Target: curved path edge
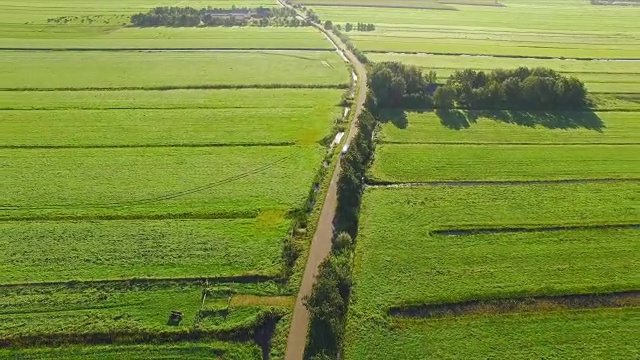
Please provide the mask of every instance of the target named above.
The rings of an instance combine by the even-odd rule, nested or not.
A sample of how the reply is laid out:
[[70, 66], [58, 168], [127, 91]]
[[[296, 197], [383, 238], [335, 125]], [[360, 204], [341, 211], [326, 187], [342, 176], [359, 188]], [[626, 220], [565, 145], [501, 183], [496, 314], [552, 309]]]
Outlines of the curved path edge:
[[[304, 304], [304, 298], [310, 294], [320, 265], [330, 253], [334, 229], [333, 224], [337, 202], [337, 184], [340, 173], [340, 161], [339, 158], [333, 172], [327, 193], [324, 200], [316, 230], [310, 245], [308, 257], [299, 291], [296, 300], [287, 342], [285, 360], [303, 360], [309, 324], [309, 313]], [[356, 76], [355, 80], [357, 88], [356, 92], [355, 109], [345, 144], [349, 144], [357, 132], [357, 120], [363, 109], [366, 97], [366, 71], [365, 67], [340, 39], [330, 32], [326, 30], [319, 24], [313, 23], [313, 26], [321, 32], [333, 45], [338, 53], [352, 65]], [[293, 8], [282, 0], [278, 0], [282, 7]]]

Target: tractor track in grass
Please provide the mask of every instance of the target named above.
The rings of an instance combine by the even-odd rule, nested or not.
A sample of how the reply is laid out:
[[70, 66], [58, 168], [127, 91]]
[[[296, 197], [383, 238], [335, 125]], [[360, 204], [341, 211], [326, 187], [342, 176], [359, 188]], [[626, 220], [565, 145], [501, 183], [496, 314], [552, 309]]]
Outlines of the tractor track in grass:
[[529, 233], [552, 232], [569, 231], [592, 230], [626, 229], [640, 229], [640, 224], [636, 223], [634, 224], [615, 224], [573, 225], [551, 226], [527, 227], [509, 227], [487, 228], [446, 229], [429, 231], [430, 235], [445, 236], [466, 236], [486, 234], [520, 233]]
[[412, 319], [424, 319], [456, 316], [475, 315], [487, 315], [511, 313], [522, 313], [569, 310], [607, 308], [640, 307], [640, 291], [634, 290], [617, 292], [600, 294], [576, 294], [552, 296], [540, 296], [505, 298], [481, 300], [474, 300], [456, 303], [431, 304], [419, 305], [404, 305], [393, 307], [388, 311], [389, 315], [395, 318]]
[[141, 205], [146, 205], [174, 199], [213, 189], [214, 188], [234, 182], [270, 169], [298, 155], [298, 150], [290, 154], [272, 162], [239, 174], [234, 175], [226, 178], [199, 186], [187, 189], [164, 194], [152, 197], [138, 199], [130, 201], [76, 204], [47, 204], [32, 206], [5, 204], [0, 204], [0, 211], [40, 210], [62, 209], [95, 208], [120, 208]]
[[639, 182], [640, 178], [604, 178], [600, 179], [569, 179], [547, 180], [508, 180], [502, 181], [498, 180], [494, 181], [483, 180], [473, 181], [443, 181], [421, 182], [403, 182], [381, 181], [369, 179], [366, 180], [366, 187], [371, 188], [400, 188], [423, 187], [441, 187], [445, 186], [450, 187], [487, 186], [512, 186], [535, 185], [571, 184], [611, 183], [624, 182]]

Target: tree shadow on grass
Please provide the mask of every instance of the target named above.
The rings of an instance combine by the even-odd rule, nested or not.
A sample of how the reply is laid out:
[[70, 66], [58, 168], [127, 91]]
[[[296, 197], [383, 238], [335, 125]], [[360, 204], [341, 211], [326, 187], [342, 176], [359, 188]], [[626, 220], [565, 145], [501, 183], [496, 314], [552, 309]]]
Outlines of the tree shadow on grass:
[[408, 125], [407, 115], [404, 109], [393, 109], [389, 108], [380, 110], [379, 115], [379, 119], [381, 123], [391, 123], [395, 126], [400, 129], [406, 129]]
[[450, 129], [457, 130], [465, 129], [471, 127], [471, 122], [475, 122], [475, 119], [470, 119], [466, 114], [459, 110], [448, 110], [440, 109], [435, 112], [439, 119], [442, 125]]
[[[440, 110], [435, 112], [440, 119], [443, 126], [453, 129], [458, 130], [470, 127], [470, 123], [476, 123], [479, 118], [484, 118], [504, 123], [534, 128], [537, 127], [542, 127], [550, 129], [586, 129], [600, 132], [606, 127], [602, 120], [596, 113], [589, 111], [563, 112], [533, 111], [491, 110], [470, 110], [462, 112], [458, 110], [454, 110], [444, 111]], [[461, 115], [465, 119], [460, 119]]]

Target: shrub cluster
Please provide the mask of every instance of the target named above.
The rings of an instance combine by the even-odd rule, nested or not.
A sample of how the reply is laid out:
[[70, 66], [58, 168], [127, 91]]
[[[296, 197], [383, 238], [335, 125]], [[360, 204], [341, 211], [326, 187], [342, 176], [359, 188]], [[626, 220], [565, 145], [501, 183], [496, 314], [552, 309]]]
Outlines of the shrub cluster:
[[396, 62], [383, 62], [375, 65], [371, 70], [369, 81], [372, 97], [368, 100], [378, 107], [414, 109], [436, 108], [441, 109], [459, 108], [474, 109], [546, 110], [563, 110], [584, 108], [590, 106], [587, 96], [587, 91], [583, 83], [575, 77], [566, 77], [551, 69], [545, 68], [531, 68], [521, 67], [511, 70], [497, 69], [491, 72], [475, 71], [469, 69], [458, 71], [451, 75], [445, 84], [436, 84], [437, 76], [434, 71], [424, 75], [419, 68]]
[[300, 20], [296, 16], [295, 10], [287, 8], [267, 8], [263, 7], [253, 8], [239, 8], [233, 7], [229, 9], [211, 8], [197, 9], [190, 7], [157, 7], [145, 13], [139, 13], [131, 16], [131, 22], [134, 27], [153, 27], [157, 26], [178, 27], [187, 27], [206, 26], [210, 27], [223, 26], [289, 26], [293, 27], [302, 26], [307, 26], [308, 23]]

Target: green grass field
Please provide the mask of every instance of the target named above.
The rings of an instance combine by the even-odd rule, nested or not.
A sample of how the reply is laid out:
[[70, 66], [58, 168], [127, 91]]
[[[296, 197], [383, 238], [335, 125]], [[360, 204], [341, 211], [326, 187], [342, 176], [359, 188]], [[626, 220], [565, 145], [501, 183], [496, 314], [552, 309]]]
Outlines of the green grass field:
[[430, 320], [418, 320], [398, 321], [386, 326], [375, 322], [351, 322], [346, 342], [355, 345], [345, 350], [345, 359], [387, 359], [391, 357], [400, 357], [404, 359], [422, 359], [426, 356], [441, 359], [479, 359], [494, 358], [527, 359], [539, 358], [552, 359], [628, 359], [638, 357], [637, 334], [640, 329], [640, 311], [636, 308], [623, 308], [549, 312], [551, 313], [515, 314]]
[[148, 345], [94, 346], [69, 346], [54, 348], [37, 348], [18, 350], [0, 350], [0, 355], [7, 358], [34, 359], [70, 359], [109, 360], [115, 357], [136, 360], [142, 360], [151, 358], [176, 359], [180, 358], [199, 359], [238, 359], [257, 360], [261, 359], [261, 352], [258, 346], [240, 343], [206, 342], [200, 342], [165, 345], [158, 344]]
[[[64, 287], [43, 287], [24, 290], [3, 289], [4, 294], [0, 301], [3, 306], [0, 312], [0, 339], [16, 341], [19, 337], [46, 335], [51, 336], [64, 336], [72, 334], [115, 333], [119, 332], [132, 334], [160, 332], [167, 333], [187, 333], [194, 328], [212, 331], [229, 330], [238, 327], [250, 327], [267, 308], [250, 306], [230, 308], [227, 317], [206, 318], [196, 322], [196, 316], [202, 306], [202, 287], [188, 284], [182, 285], [175, 284], [169, 287], [143, 288], [132, 287], [124, 289], [114, 288], [64, 289]], [[172, 310], [183, 312], [183, 321], [177, 326], [167, 325], [169, 315]], [[226, 305], [227, 297], [222, 297], [218, 299]], [[206, 302], [213, 302], [217, 299], [211, 297]]]
[[[0, 92], [0, 97], [5, 96], [0, 102], [17, 110], [0, 110], [0, 115], [3, 131], [0, 135], [0, 144], [5, 147], [52, 146], [139, 146], [253, 144], [316, 144], [329, 134], [334, 121], [341, 116], [342, 109], [336, 106], [342, 90], [263, 90], [245, 89], [241, 90], [183, 91], [172, 91], [170, 95], [160, 92], [145, 95], [143, 91], [121, 93], [117, 92], [62, 92], [53, 99], [42, 92], [20, 92], [8, 93]], [[274, 100], [269, 106], [262, 107], [264, 97]], [[120, 99], [125, 96], [130, 96], [130, 102]], [[177, 108], [161, 108], [171, 106], [172, 101]], [[62, 94], [68, 97], [57, 101]], [[160, 98], [143, 99], [155, 95]], [[28, 105], [39, 110], [28, 110]], [[160, 104], [155, 101], [168, 100]]]
[[65, 88], [115, 88], [202, 87], [220, 85], [266, 85], [270, 84], [325, 85], [345, 84], [350, 80], [342, 60], [335, 52], [176, 52], [171, 53], [129, 52], [13, 52], [5, 51], [0, 59], [0, 65], [8, 74], [0, 79], [0, 88], [10, 89]]
[[76, 26], [47, 26], [42, 28], [42, 32], [34, 33], [32, 25], [19, 25], [3, 28], [0, 23], [0, 48], [30, 49], [35, 48], [55, 48], [59, 49], [72, 48], [97, 49], [125, 49], [148, 48], [171, 49], [208, 48], [234, 48], [247, 49], [252, 48], [267, 49], [272, 48], [299, 49], [331, 49], [331, 44], [313, 29], [309, 27], [299, 28], [139, 28], [118, 27], [114, 29]]
[[374, 311], [383, 311], [397, 304], [446, 303], [476, 299], [497, 298], [531, 295], [550, 295], [634, 289], [640, 278], [630, 270], [637, 261], [634, 254], [639, 249], [637, 229], [582, 230], [523, 233], [506, 233], [452, 236], [430, 235], [432, 231], [441, 229], [492, 228], [604, 224], [620, 222], [637, 222], [639, 217], [633, 193], [638, 191], [638, 185], [608, 186], [599, 185], [513, 186], [443, 187], [393, 190], [379, 189], [368, 191], [362, 217], [354, 274], [356, 281], [357, 307]]
[[[412, 224], [422, 224], [422, 229], [432, 230], [441, 229], [462, 229], [542, 226], [616, 224], [636, 223], [639, 219], [637, 199], [635, 195], [640, 187], [636, 181], [622, 182], [606, 184], [546, 184], [522, 186], [502, 185], [478, 186], [428, 186], [397, 189], [393, 188], [371, 189], [366, 192], [363, 214], [363, 233], [373, 230], [377, 224], [386, 224], [391, 218], [397, 218], [400, 223], [410, 219]], [[421, 208], [422, 212], [416, 212], [416, 208]], [[365, 228], [370, 223], [370, 229]]]
[[[639, 112], [617, 112], [534, 114], [513, 112], [515, 119], [522, 119], [521, 124], [531, 123], [535, 126], [518, 125], [506, 119], [502, 121], [491, 113], [484, 114], [477, 112], [478, 118], [470, 122], [476, 116], [467, 116], [459, 129], [444, 125], [442, 119], [432, 112], [419, 113], [410, 111], [406, 116], [406, 120], [398, 121], [396, 116], [382, 126], [379, 138], [383, 143], [421, 143], [425, 144], [442, 143], [473, 144], [568, 144], [639, 144], [640, 123], [636, 121]], [[575, 124], [576, 128], [563, 128], [550, 129], [544, 123], [561, 124], [563, 119], [570, 124]], [[600, 129], [590, 129], [580, 124], [588, 125], [592, 124]], [[392, 121], [401, 122], [400, 127]], [[473, 111], [467, 115], [474, 115]]]
[[[607, 7], [590, 5], [588, 1], [572, 0], [559, 3], [543, 0], [503, 1], [504, 7], [452, 5], [459, 11], [447, 11], [428, 9], [359, 8], [355, 11], [345, 11], [343, 7], [312, 6], [322, 19], [331, 19], [333, 23], [360, 22], [376, 24], [376, 32], [352, 32], [349, 36], [361, 51], [391, 51], [518, 56], [532, 56], [582, 58], [640, 58], [640, 48], [637, 36], [640, 32], [640, 26], [635, 19], [640, 13], [640, 9], [614, 6]], [[619, 24], [626, 24], [622, 29]]]
[[39, 222], [7, 221], [0, 222], [0, 246], [6, 250], [0, 256], [0, 283], [28, 283], [76, 280], [95, 280], [141, 278], [195, 278], [255, 275], [275, 276], [283, 269], [280, 263], [283, 237], [290, 225], [288, 221], [263, 216], [255, 219], [187, 220], [77, 221], [43, 221]]
[[640, 179], [640, 160], [637, 155], [640, 151], [640, 145], [599, 146], [581, 145], [572, 146], [554, 145], [484, 145], [471, 147], [466, 145], [387, 144], [377, 148], [375, 161], [370, 171], [370, 177], [376, 181], [393, 182], [452, 181], [480, 181], [484, 180], [501, 181], [525, 180], [620, 179], [629, 178]]
[[[321, 33], [311, 27], [297, 28], [135, 28], [127, 26], [131, 15], [159, 6], [236, 7], [279, 6], [263, 0], [234, 2], [227, 0], [178, 2], [131, 0], [117, 2], [57, 0], [0, 1], [0, 67], [4, 71], [0, 81], [0, 157], [3, 173], [0, 189], [0, 263], [0, 357], [41, 359], [182, 358], [259, 359], [266, 350], [275, 360], [282, 352], [298, 279], [293, 256], [283, 257], [285, 245], [302, 219], [328, 150], [323, 140], [332, 134], [335, 121], [344, 114], [340, 101], [351, 79], [349, 68]], [[183, 321], [177, 326], [168, 325], [170, 311], [183, 311]], [[234, 51], [193, 51], [199, 49], [238, 49]], [[275, 342], [264, 348], [259, 340]]]
[[[296, 108], [305, 109], [316, 108], [320, 111], [324, 106], [333, 107], [339, 103], [343, 90], [331, 89], [245, 89], [183, 90], [131, 90], [109, 91], [54, 91], [50, 92], [32, 91], [0, 91], [0, 110], [99, 110], [164, 109], [170, 110], [181, 109], [210, 109], [215, 110], [242, 109], [279, 109]], [[270, 101], [262, 101], [267, 97]]]
[[0, 153], [6, 171], [13, 175], [4, 179], [1, 195], [3, 200], [1, 218], [68, 216], [93, 217], [98, 216], [151, 217], [201, 217], [256, 216], [257, 212], [270, 210], [285, 212], [303, 205], [323, 156], [320, 146], [290, 147], [280, 147], [149, 148], [71, 149], [2, 149]]

